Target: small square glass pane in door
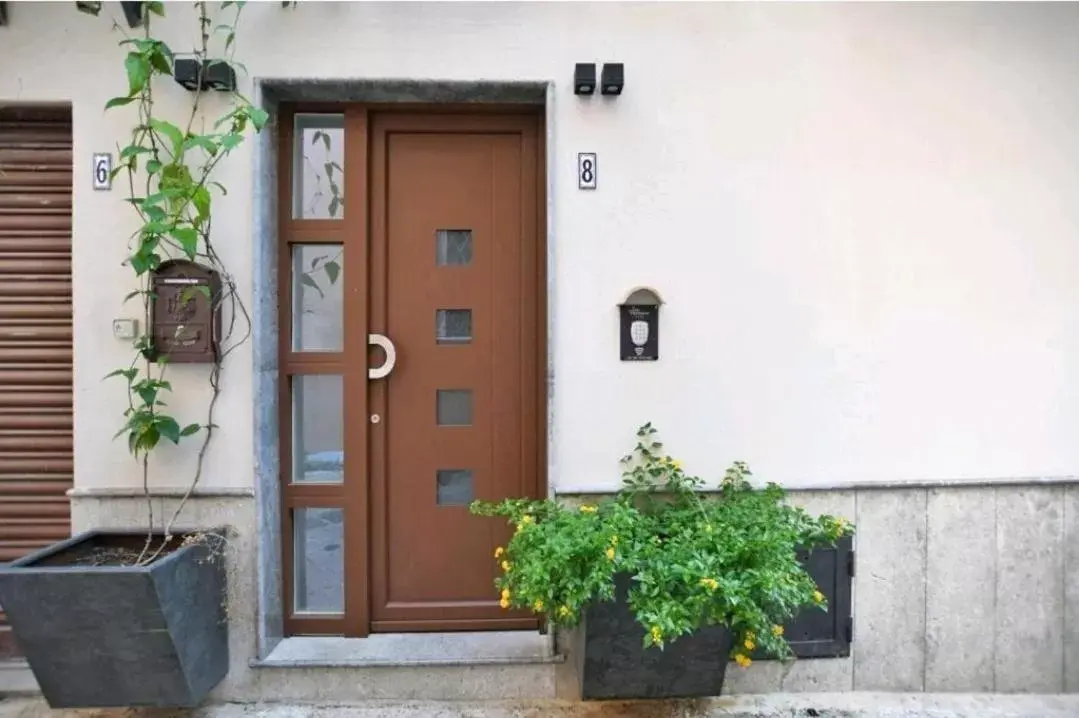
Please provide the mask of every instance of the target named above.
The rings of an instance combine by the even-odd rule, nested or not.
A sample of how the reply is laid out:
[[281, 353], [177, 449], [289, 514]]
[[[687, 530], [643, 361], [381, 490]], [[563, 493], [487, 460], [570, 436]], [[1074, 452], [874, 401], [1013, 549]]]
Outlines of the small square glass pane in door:
[[343, 509], [338, 508], [297, 508], [293, 512], [293, 611], [297, 614], [309, 613], [328, 614], [343, 614], [344, 593]]
[[297, 219], [342, 219], [344, 215], [344, 114], [323, 114], [301, 113], [295, 116], [293, 141], [292, 182], [292, 218]]
[[466, 469], [440, 469], [436, 471], [437, 493], [437, 504], [442, 506], [451, 505], [469, 505], [473, 499], [473, 471]]
[[452, 389], [448, 390], [438, 389], [436, 393], [436, 417], [438, 426], [470, 426], [472, 422], [472, 391]]
[[436, 313], [436, 339], [438, 344], [468, 344], [472, 338], [472, 314], [470, 309], [438, 309]]
[[458, 230], [439, 229], [436, 233], [436, 258], [438, 266], [459, 265], [467, 265], [471, 263], [473, 254], [472, 239], [472, 231], [468, 229]]

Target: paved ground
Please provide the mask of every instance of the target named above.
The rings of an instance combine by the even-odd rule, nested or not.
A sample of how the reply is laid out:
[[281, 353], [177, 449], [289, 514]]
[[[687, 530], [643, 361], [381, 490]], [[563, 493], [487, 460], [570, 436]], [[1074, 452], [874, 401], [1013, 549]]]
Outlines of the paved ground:
[[0, 699], [0, 718], [179, 718], [186, 716], [202, 718], [696, 718], [1079, 718], [1079, 696], [948, 695], [848, 693], [844, 694], [819, 694], [744, 696], [680, 702], [623, 702], [506, 704], [498, 703], [370, 703], [358, 705], [216, 705], [194, 711], [50, 711], [42, 702], [31, 699]]

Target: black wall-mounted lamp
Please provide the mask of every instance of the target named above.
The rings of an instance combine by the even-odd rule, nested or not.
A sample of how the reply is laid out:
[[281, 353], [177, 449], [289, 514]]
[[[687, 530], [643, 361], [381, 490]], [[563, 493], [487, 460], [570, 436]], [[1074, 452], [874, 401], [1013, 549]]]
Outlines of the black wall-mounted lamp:
[[602, 95], [618, 95], [622, 94], [624, 83], [624, 67], [623, 63], [604, 63], [602, 70], [600, 85]]
[[[205, 90], [209, 89], [219, 91], [233, 91], [236, 86], [236, 79], [234, 69], [227, 63], [220, 60], [208, 60], [201, 63], [196, 58], [177, 58], [174, 63], [174, 77], [175, 81], [189, 91]], [[201, 88], [199, 85], [200, 71], [201, 69]]]
[[574, 78], [574, 95], [593, 95], [596, 85], [596, 67], [595, 63], [578, 63], [575, 65]]
[[142, 16], [145, 3], [140, 1], [121, 1], [121, 6], [126, 20], [131, 28], [136, 28], [142, 26]]

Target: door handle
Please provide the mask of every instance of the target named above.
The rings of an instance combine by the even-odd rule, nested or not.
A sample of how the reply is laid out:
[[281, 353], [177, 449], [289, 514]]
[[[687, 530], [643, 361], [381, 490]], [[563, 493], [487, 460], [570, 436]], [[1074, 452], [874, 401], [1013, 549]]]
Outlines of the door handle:
[[386, 336], [379, 334], [368, 334], [368, 341], [369, 345], [374, 345], [382, 348], [386, 356], [384, 363], [380, 367], [368, 369], [369, 379], [380, 379], [389, 375], [392, 371], [395, 365], [396, 359], [396, 351], [394, 345]]

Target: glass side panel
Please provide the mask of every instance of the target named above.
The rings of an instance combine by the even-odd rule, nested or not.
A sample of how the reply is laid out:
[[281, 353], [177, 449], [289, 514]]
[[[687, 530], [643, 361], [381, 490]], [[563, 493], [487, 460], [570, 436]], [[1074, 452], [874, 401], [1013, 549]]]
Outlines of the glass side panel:
[[292, 483], [342, 483], [344, 478], [343, 402], [343, 377], [339, 375], [312, 374], [292, 377]]
[[295, 116], [293, 158], [292, 197], [292, 215], [294, 219], [342, 219], [344, 215], [344, 116], [340, 114], [322, 114], [300, 113]]
[[293, 511], [294, 569], [294, 613], [342, 614], [344, 609], [343, 510], [338, 508], [300, 508]]

